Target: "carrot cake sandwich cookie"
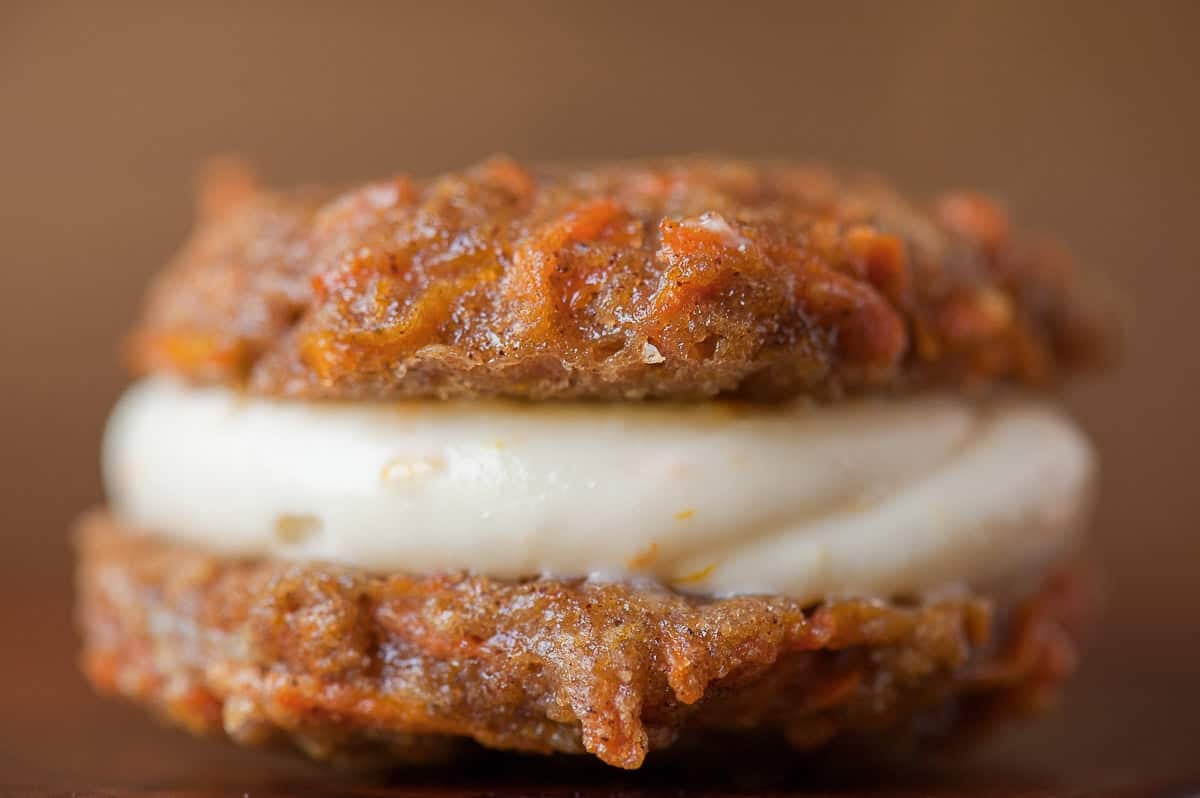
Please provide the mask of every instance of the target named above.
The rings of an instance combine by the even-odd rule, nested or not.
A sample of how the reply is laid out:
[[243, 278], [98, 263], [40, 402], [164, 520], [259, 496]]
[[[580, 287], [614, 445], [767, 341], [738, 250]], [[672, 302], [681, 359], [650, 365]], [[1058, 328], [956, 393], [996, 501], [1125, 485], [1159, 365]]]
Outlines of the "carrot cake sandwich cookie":
[[1096, 461], [1088, 440], [1052, 398], [1062, 379], [1105, 362], [1113, 332], [1108, 318], [1060, 247], [1017, 234], [996, 204], [969, 192], [916, 204], [879, 182], [794, 164], [688, 159], [544, 169], [497, 158], [433, 179], [394, 177], [339, 191], [272, 192], [231, 173], [206, 187], [195, 232], [153, 285], [127, 346], [135, 381], [114, 409], [102, 447], [108, 506], [80, 522], [78, 584], [85, 673], [98, 688], [141, 702], [193, 732], [223, 734], [242, 744], [289, 743], [322, 760], [425, 761], [470, 740], [500, 750], [589, 753], [618, 768], [637, 768], [652, 751], [732, 734], [765, 736], [805, 750], [838, 740], [884, 744], [952, 735], [983, 717], [1028, 710], [1050, 697], [1073, 663], [1079, 581], [1073, 577]]

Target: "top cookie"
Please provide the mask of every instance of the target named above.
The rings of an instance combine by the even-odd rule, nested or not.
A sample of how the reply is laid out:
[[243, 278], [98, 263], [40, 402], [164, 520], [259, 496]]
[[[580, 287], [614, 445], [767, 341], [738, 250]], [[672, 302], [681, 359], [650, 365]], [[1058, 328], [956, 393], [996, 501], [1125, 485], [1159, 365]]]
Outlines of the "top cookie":
[[1083, 292], [1071, 263], [1058, 247], [1014, 237], [1003, 212], [978, 194], [948, 194], [923, 211], [873, 180], [840, 180], [821, 168], [698, 158], [561, 170], [530, 168], [496, 157], [465, 171], [425, 180], [395, 177], [338, 193], [318, 190], [278, 193], [261, 190], [244, 174], [227, 169], [204, 190], [196, 233], [154, 285], [129, 350], [135, 371], [171, 371], [199, 381], [231, 382], [261, 393], [344, 398], [507, 396], [528, 398], [693, 399], [720, 396], [767, 399], [1013, 383], [1039, 385], [1098, 361], [1112, 336], [1106, 318]]

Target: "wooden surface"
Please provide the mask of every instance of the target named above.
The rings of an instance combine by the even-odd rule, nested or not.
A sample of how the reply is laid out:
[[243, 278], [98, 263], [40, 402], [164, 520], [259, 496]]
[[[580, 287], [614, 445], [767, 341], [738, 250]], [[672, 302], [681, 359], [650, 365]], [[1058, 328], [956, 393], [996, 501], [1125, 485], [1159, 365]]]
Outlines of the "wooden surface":
[[0, 787], [0, 796], [15, 798], [22, 796], [61, 796], [65, 798], [213, 798], [230, 795], [246, 798], [443, 798], [648, 798], [691, 796], [698, 798], [744, 798], [797, 795], [807, 798], [852, 798], [857, 795], [883, 796], [887, 798], [1083, 798], [1087, 796], [1109, 798], [1195, 798], [1198, 783], [1185, 781], [1095, 789], [1029, 788], [1006, 788], [890, 786], [874, 785], [863, 789], [838, 787], [806, 789], [802, 793], [754, 788], [748, 790], [701, 787], [686, 790], [600, 785], [549, 786], [545, 785], [458, 785], [436, 784], [400, 786], [280, 783], [246, 788], [230, 785], [201, 788], [96, 788], [77, 790], [44, 791], [16, 788], [9, 790]]
[[743, 798], [802, 795], [806, 798], [851, 798], [858, 795], [888, 798], [1085, 798], [1195, 798], [1200, 782], [1176, 781], [1105, 788], [1016, 787], [982, 788], [971, 786], [890, 786], [877, 784], [861, 788], [825, 787], [806, 788], [801, 792], [772, 788], [729, 789], [702, 787], [684, 789], [613, 785], [476, 784], [352, 785], [329, 783], [278, 783], [262, 786], [223, 785], [210, 787], [104, 788], [45, 790], [24, 788], [0, 789], [0, 796], [7, 798], [57, 796], [64, 798], [212, 798], [231, 795], [247, 798], [461, 798], [650, 798], [692, 796], [696, 798]]
[[[1127, 784], [1136, 794], [1181, 784], [1200, 771], [1200, 528], [1195, 510], [1200, 459], [1200, 361], [1195, 344], [1200, 285], [1200, 104], [1198, 100], [1200, 2], [1159, 2], [655, 3], [50, 3], [0, 2], [0, 279], [0, 630], [0, 784], [104, 794], [400, 795], [667, 795], [682, 784], [693, 794], [807, 791], [903, 795], [1068, 795]], [[67, 530], [76, 513], [100, 500], [96, 456], [102, 420], [124, 382], [114, 352], [146, 279], [182, 240], [191, 214], [190, 180], [205, 156], [231, 150], [251, 158], [274, 181], [347, 180], [395, 169], [429, 173], [503, 150], [527, 158], [571, 159], [702, 151], [817, 157], [884, 172], [918, 192], [968, 184], [999, 193], [1023, 223], [1060, 234], [1092, 269], [1111, 278], [1129, 321], [1121, 372], [1073, 391], [1068, 401], [1096, 440], [1104, 465], [1093, 547], [1108, 575], [1108, 606], [1078, 678], [1057, 714], [1001, 737], [967, 763], [878, 776], [714, 762], [717, 773], [660, 768], [630, 776], [579, 763], [484, 759], [449, 773], [400, 774], [388, 785], [342, 783], [295, 759], [241, 751], [160, 728], [136, 709], [94, 698], [75, 672]]]

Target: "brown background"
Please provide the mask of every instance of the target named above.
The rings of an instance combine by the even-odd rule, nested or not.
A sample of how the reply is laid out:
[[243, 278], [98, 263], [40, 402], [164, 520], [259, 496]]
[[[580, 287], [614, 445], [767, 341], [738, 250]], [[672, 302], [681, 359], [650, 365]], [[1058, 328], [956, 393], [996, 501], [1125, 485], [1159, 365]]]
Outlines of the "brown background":
[[1015, 769], [1073, 781], [1099, 773], [1146, 777], [1200, 768], [1200, 537], [1194, 505], [1200, 492], [1200, 428], [1197, 303], [1200, 298], [1200, 3], [1058, 3], [648, 4], [500, 3], [470, 4], [11, 4], [0, 6], [0, 347], [2, 358], [0, 490], [0, 781], [146, 783], [291, 767], [161, 731], [135, 711], [92, 698], [72, 670], [68, 530], [75, 513], [101, 500], [96, 463], [101, 421], [124, 382], [113, 353], [147, 276], [168, 257], [190, 224], [192, 175], [208, 155], [233, 151], [251, 158], [271, 181], [342, 180], [404, 169], [422, 173], [463, 165], [494, 151], [554, 160], [701, 151], [816, 157], [883, 172], [919, 193], [964, 184], [995, 191], [1028, 226], [1060, 233], [1085, 262], [1116, 284], [1129, 317], [1125, 362], [1118, 375], [1073, 390], [1071, 400], [1105, 456], [1096, 540], [1110, 571], [1110, 606], [1085, 669], [1060, 714], [1002, 739], [982, 758], [993, 774]]

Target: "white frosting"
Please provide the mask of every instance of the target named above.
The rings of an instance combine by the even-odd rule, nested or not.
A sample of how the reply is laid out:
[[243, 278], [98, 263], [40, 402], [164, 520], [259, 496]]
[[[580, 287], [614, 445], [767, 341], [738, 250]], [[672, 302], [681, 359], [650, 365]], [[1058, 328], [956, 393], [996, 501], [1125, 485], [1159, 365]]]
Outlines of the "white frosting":
[[828, 596], [920, 593], [1036, 575], [1072, 545], [1089, 492], [1094, 457], [1084, 437], [1067, 418], [1041, 402], [1023, 399], [981, 406], [946, 396], [851, 402], [821, 408], [803, 402], [772, 408], [724, 405], [530, 404], [492, 402], [314, 403], [248, 397], [227, 389], [184, 387], [164, 379], [133, 385], [113, 413], [104, 448], [107, 488], [118, 516], [137, 526], [222, 553], [331, 561], [382, 571], [431, 572], [463, 569], [500, 577], [536, 575], [649, 578], [701, 593], [769, 592], [813, 600]]

